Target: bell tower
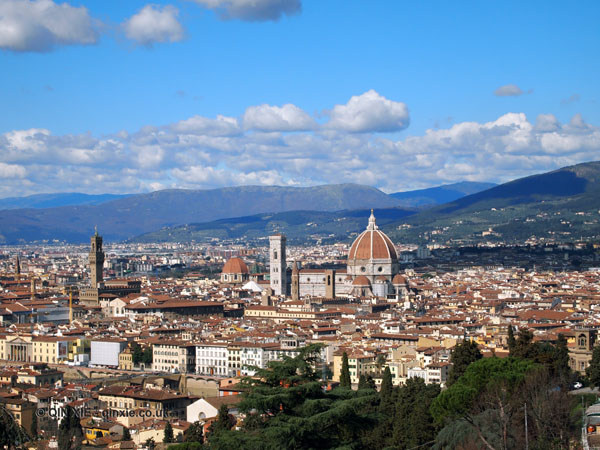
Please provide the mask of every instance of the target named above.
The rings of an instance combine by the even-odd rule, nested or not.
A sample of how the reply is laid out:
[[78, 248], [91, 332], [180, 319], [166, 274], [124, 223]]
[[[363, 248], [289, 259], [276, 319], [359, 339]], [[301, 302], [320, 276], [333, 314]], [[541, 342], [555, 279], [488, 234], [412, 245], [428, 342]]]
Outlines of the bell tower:
[[287, 295], [287, 275], [286, 271], [287, 267], [286, 260], [286, 237], [280, 233], [269, 237], [270, 245], [270, 286], [273, 290], [275, 295]]
[[103, 281], [103, 275], [104, 253], [102, 249], [102, 237], [98, 233], [97, 228], [95, 228], [95, 234], [91, 238], [91, 247], [89, 255], [90, 275], [91, 288], [97, 288], [99, 284]]

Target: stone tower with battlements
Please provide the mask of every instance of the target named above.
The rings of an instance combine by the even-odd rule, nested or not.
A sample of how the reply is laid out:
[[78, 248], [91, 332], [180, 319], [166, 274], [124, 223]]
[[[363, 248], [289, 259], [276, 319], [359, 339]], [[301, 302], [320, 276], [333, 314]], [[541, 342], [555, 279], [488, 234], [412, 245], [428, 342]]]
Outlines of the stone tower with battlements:
[[91, 287], [95, 288], [99, 287], [99, 284], [103, 282], [103, 275], [104, 253], [102, 249], [102, 237], [98, 233], [96, 228], [95, 233], [91, 238], [91, 247], [89, 255], [90, 275], [90, 283]]

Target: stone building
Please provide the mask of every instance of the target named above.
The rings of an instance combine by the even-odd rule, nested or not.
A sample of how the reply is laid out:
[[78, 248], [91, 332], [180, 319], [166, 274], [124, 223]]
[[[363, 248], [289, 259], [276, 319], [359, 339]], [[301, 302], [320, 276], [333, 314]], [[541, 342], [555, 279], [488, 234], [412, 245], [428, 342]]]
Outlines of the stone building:
[[[371, 211], [367, 227], [354, 241], [349, 251], [346, 269], [323, 269], [301, 268], [299, 261], [295, 261], [290, 268], [283, 269], [285, 262], [285, 236], [277, 235], [270, 237], [271, 287], [277, 295], [288, 294], [295, 300], [308, 296], [313, 297], [335, 298], [337, 296], [375, 296], [385, 298], [394, 295], [403, 295], [407, 292], [408, 286], [405, 278], [399, 274], [399, 265], [395, 246], [387, 235], [378, 229], [373, 211]], [[276, 287], [286, 286], [285, 291]]]
[[223, 267], [220, 278], [222, 283], [237, 284], [241, 284], [246, 283], [249, 279], [249, 270], [247, 265], [240, 257], [234, 257], [229, 259]]
[[89, 255], [90, 277], [90, 286], [80, 290], [79, 299], [79, 303], [89, 306], [98, 306], [100, 303], [100, 297], [104, 294], [111, 294], [117, 297], [124, 297], [132, 293], [140, 293], [141, 289], [141, 282], [137, 280], [132, 280], [116, 279], [103, 281], [103, 268], [105, 257], [102, 246], [103, 241], [97, 230], [90, 240], [91, 246]]
[[592, 358], [593, 349], [596, 343], [597, 337], [597, 331], [594, 329], [575, 329], [575, 347], [569, 349], [569, 365], [572, 370], [580, 373], [585, 375], [585, 371], [588, 366]]

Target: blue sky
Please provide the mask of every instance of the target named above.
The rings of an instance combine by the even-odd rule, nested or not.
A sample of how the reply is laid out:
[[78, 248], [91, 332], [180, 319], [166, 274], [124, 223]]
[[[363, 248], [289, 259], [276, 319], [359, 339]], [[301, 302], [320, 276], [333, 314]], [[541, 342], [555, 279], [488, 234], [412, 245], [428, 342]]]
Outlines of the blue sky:
[[3, 113], [0, 120], [0, 193], [2, 197], [56, 191], [105, 192], [142, 192], [169, 187], [208, 188], [240, 184], [307, 185], [344, 182], [366, 183], [390, 192], [466, 180], [499, 182], [597, 158], [600, 153], [600, 57], [599, 2], [442, 2], [263, 0], [100, 1], [3, 0], [0, 4], [0, 91]]

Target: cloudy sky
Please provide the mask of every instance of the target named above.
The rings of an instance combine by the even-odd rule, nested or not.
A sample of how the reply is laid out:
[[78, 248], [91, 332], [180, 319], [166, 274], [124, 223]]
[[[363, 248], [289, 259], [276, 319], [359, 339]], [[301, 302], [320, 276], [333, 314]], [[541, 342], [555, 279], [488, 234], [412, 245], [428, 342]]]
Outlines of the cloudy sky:
[[174, 0], [166, 2], [106, 1], [0, 0], [0, 198], [47, 192], [132, 193], [168, 188], [209, 188], [246, 184], [308, 185], [349, 182], [373, 185], [389, 193], [465, 180], [500, 182], [577, 163], [600, 159], [600, 1], [419, 2], [348, 0]]

